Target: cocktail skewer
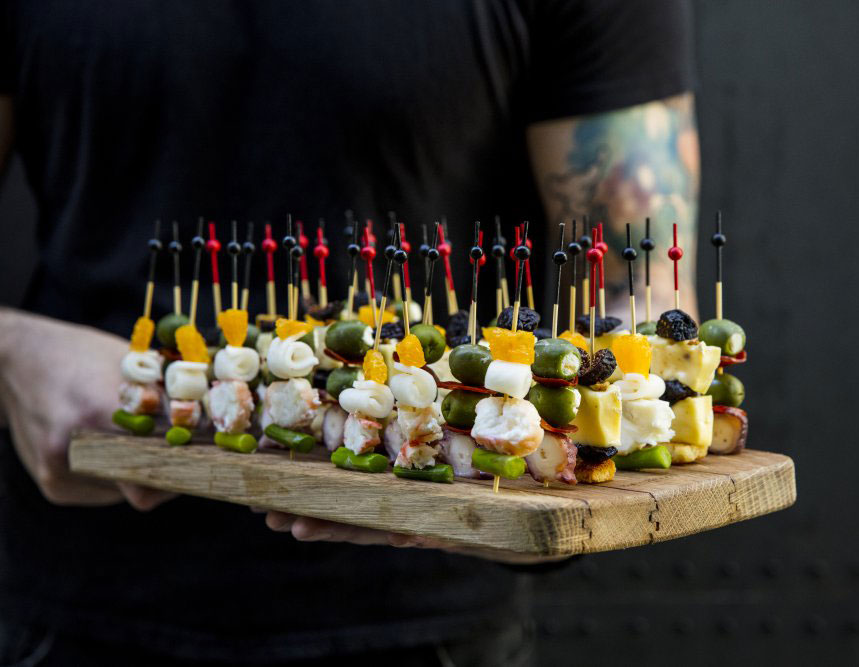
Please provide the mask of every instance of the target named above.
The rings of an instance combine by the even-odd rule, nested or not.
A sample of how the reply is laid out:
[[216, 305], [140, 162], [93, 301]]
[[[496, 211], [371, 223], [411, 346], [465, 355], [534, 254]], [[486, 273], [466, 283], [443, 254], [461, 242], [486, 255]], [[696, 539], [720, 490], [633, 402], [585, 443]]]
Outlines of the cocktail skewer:
[[347, 299], [347, 318], [352, 319], [354, 315], [354, 306], [355, 294], [357, 290], [357, 260], [361, 249], [358, 243], [358, 227], [357, 223], [351, 216], [351, 211], [347, 211], [347, 222], [351, 222], [351, 226], [346, 228], [351, 235], [351, 240], [347, 247], [347, 252], [350, 258], [350, 264]]
[[631, 334], [636, 335], [636, 313], [634, 287], [634, 278], [633, 263], [637, 257], [637, 253], [631, 242], [631, 234], [630, 223], [626, 223], [627, 244], [622, 253], [622, 258], [628, 262], [629, 303], [630, 305], [630, 320]]
[[238, 241], [237, 224], [237, 220], [232, 220], [231, 224], [232, 236], [231, 240], [228, 244], [227, 249], [231, 259], [231, 309], [239, 309], [239, 281], [238, 258], [241, 251], [241, 245]]
[[459, 311], [450, 260], [452, 249], [450, 242], [445, 239], [444, 226], [443, 224], [439, 226], [439, 242], [437, 248], [444, 263], [448, 312], [450, 317]]
[[308, 274], [307, 261], [307, 257], [306, 253], [309, 246], [309, 240], [304, 231], [304, 225], [303, 221], [297, 220], [298, 236], [298, 246], [302, 249], [302, 253], [299, 259], [300, 273], [300, 280], [301, 294], [305, 304], [309, 305], [312, 298]]
[[603, 254], [600, 248], [594, 242], [594, 246], [589, 249], [586, 254], [586, 258], [590, 264], [590, 277], [589, 316], [590, 323], [589, 338], [589, 353], [592, 359], [595, 351], [595, 331], [596, 309], [596, 293], [598, 278], [598, 266], [602, 260]]
[[254, 222], [248, 222], [247, 236], [245, 241], [242, 246], [242, 251], [244, 258], [244, 279], [241, 295], [241, 309], [247, 311], [249, 306], [250, 287], [252, 258], [255, 251], [255, 245], [253, 242], [253, 236]]
[[435, 227], [432, 245], [427, 246], [426, 254], [427, 268], [425, 276], [425, 290], [424, 301], [423, 324], [432, 324], [432, 310], [431, 306], [432, 294], [432, 282], [434, 270], [434, 265], [440, 255], [440, 253], [437, 247], [439, 236], [440, 223], [435, 221]]
[[208, 223], [209, 238], [206, 244], [206, 249], [210, 256], [211, 264], [212, 287], [214, 316], [216, 324], [222, 309], [221, 290], [219, 276], [218, 254], [221, 249], [221, 243], [216, 237], [216, 226], [214, 220]]
[[577, 222], [574, 218], [573, 222], [571, 240], [567, 247], [567, 254], [572, 257], [572, 269], [570, 285], [569, 306], [569, 323], [568, 330], [575, 333], [575, 329], [577, 286], [577, 270], [578, 256], [582, 251], [582, 246], [577, 239]]
[[711, 242], [716, 251], [716, 272], [715, 295], [715, 301], [716, 319], [723, 320], [722, 257], [722, 249], [726, 243], [726, 237], [722, 232], [722, 214], [720, 209], [716, 215], [716, 231], [711, 238]]
[[651, 297], [650, 266], [650, 253], [655, 247], [655, 243], [650, 234], [650, 218], [646, 217], [646, 222], [645, 237], [641, 240], [640, 245], [641, 249], [645, 251], [645, 296], [646, 322], [652, 322]]
[[364, 234], [364, 245], [361, 249], [361, 258], [365, 261], [366, 271], [366, 289], [368, 296], [368, 300], [371, 307], [373, 326], [380, 330], [381, 324], [381, 318], [377, 316], [377, 306], [375, 296], [375, 287], [373, 265], [373, 261], [376, 255], [376, 250], [374, 246], [371, 242], [371, 221], [368, 220], [368, 225], [365, 229]]
[[266, 256], [267, 272], [266, 293], [267, 315], [273, 320], [276, 316], [276, 289], [274, 265], [273, 255], [277, 248], [277, 244], [272, 237], [272, 229], [270, 223], [265, 223], [265, 238], [262, 243], [262, 249]]
[[147, 320], [151, 319], [151, 314], [154, 291], [155, 272], [157, 257], [163, 246], [160, 237], [161, 220], [159, 219], [154, 222], [154, 234], [148, 243], [150, 254], [144, 303], [143, 316]]
[[559, 247], [552, 256], [553, 263], [557, 266], [557, 281], [554, 299], [553, 308], [551, 338], [556, 338], [558, 330], [559, 306], [561, 287], [562, 269], [568, 258], [564, 249], [565, 231], [565, 222], [559, 222]]
[[[582, 300], [583, 314], [588, 315], [591, 303], [591, 292], [589, 275], [589, 271], [585, 267], [582, 284]], [[583, 235], [579, 238], [579, 243], [586, 257], [588, 251], [593, 245], [592, 233], [589, 226], [587, 216], [583, 216]], [[572, 327], [570, 331], [576, 331]]]
[[[401, 222], [399, 226], [400, 249], [405, 253], [405, 258], [401, 263], [398, 259], [397, 261], [400, 266], [400, 273], [403, 284], [404, 303], [403, 308], [404, 308], [402, 318], [407, 333], [410, 317], [410, 305], [412, 301], [412, 297], [408, 257], [411, 250], [410, 244], [407, 240], [406, 235], [405, 225]], [[402, 258], [402, 255], [397, 256]]]
[[683, 250], [678, 245], [678, 239], [677, 224], [673, 223], [673, 238], [674, 244], [668, 251], [668, 257], [674, 262], [674, 308], [678, 310], [680, 309], [679, 274], [679, 269], [678, 264], [683, 255]]
[[199, 287], [199, 277], [201, 260], [202, 254], [206, 246], [206, 242], [202, 235], [203, 229], [204, 219], [200, 216], [198, 223], [196, 234], [192, 240], [192, 247], [194, 251], [194, 261], [191, 288], [191, 294], [189, 312], [189, 321], [191, 325], [195, 325], [198, 301]]
[[481, 263], [485, 263], [485, 257], [482, 247], [483, 233], [480, 229], [480, 222], [475, 220], [474, 229], [474, 244], [469, 253], [472, 266], [472, 287], [469, 312], [468, 330], [470, 336], [471, 344], [476, 345], [478, 341], [476, 330], [477, 328], [477, 306], [478, 284], [479, 271]]
[[329, 250], [324, 233], [324, 219], [320, 218], [318, 222], [316, 243], [313, 250], [314, 255], [318, 261], [318, 295], [319, 305], [323, 307], [327, 306], [328, 302], [326, 271], [326, 260], [329, 254]]
[[607, 244], [604, 240], [604, 235], [603, 222], [598, 223], [598, 230], [599, 240], [595, 243], [595, 247], [599, 248], [602, 254], [600, 258], [599, 267], [599, 298], [600, 318], [605, 319], [606, 315], [605, 301], [604, 260], [608, 250]]
[[[388, 211], [389, 228], [388, 232], [389, 238], [389, 242], [392, 246], [394, 243], [394, 239], [400, 232], [397, 225], [399, 225], [395, 211]], [[397, 266], [393, 266], [392, 282], [393, 296], [395, 302], [402, 302], [402, 287], [401, 280], [397, 280]]]
[[500, 217], [495, 215], [495, 238], [493, 239], [492, 254], [496, 261], [496, 316], [500, 315], [503, 309], [509, 306], [509, 292], [506, 278], [505, 257], [506, 253], [505, 240], [501, 232], [501, 226]]
[[294, 312], [296, 310], [294, 302], [295, 298], [293, 287], [294, 278], [292, 249], [297, 246], [297, 240], [293, 234], [293, 223], [291, 214], [287, 214], [287, 232], [282, 241], [282, 245], [286, 251], [287, 257], [287, 319], [295, 319]]
[[172, 224], [173, 232], [173, 239], [169, 245], [169, 250], [173, 257], [173, 275], [174, 279], [173, 292], [174, 314], [181, 315], [181, 291], [180, 268], [180, 254], [182, 250], [182, 246], [179, 240], [179, 234], [178, 223], [175, 219]]

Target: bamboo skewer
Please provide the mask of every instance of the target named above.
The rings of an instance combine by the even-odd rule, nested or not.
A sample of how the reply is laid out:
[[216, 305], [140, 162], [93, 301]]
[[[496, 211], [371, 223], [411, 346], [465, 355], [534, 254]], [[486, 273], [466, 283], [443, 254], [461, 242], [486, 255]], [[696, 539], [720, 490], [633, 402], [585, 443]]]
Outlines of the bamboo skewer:
[[444, 233], [444, 224], [439, 226], [439, 242], [437, 248], [444, 263], [447, 301], [449, 317], [458, 312], [459, 308], [454, 285], [450, 257], [452, 251], [452, 247], [449, 241], [446, 241]]
[[630, 312], [631, 334], [636, 335], [636, 312], [634, 288], [634, 278], [633, 263], [637, 256], [636, 251], [631, 242], [631, 232], [630, 223], [626, 223], [627, 244], [622, 253], [622, 258], [628, 262], [629, 303], [630, 305]]
[[437, 245], [439, 238], [440, 223], [435, 221], [435, 227], [432, 246], [427, 246], [426, 255], [427, 268], [425, 274], [425, 288], [424, 301], [423, 324], [432, 324], [432, 311], [431, 307], [432, 293], [432, 282], [435, 263], [440, 255]]
[[678, 245], [678, 239], [677, 224], [673, 223], [673, 236], [674, 244], [668, 251], [668, 255], [674, 264], [674, 305], [675, 309], [680, 310], [679, 276], [679, 271], [678, 264], [683, 255], [683, 251]]
[[199, 276], [202, 253], [206, 246], [206, 242], [202, 235], [204, 220], [201, 216], [198, 220], [197, 232], [192, 241], [192, 247], [194, 251], [194, 262], [191, 286], [191, 294], [189, 312], [189, 321], [192, 326], [195, 326], [198, 302], [199, 284]]
[[578, 256], [582, 251], [582, 247], [577, 238], [577, 221], [574, 219], [572, 223], [572, 230], [571, 241], [567, 247], [567, 254], [572, 257], [572, 269], [570, 285], [569, 306], [569, 325], [568, 330], [572, 333], [576, 332], [575, 321], [576, 316], [577, 278], [577, 272]]
[[318, 261], [318, 301], [320, 306], [324, 307], [328, 305], [327, 283], [326, 270], [326, 260], [330, 253], [324, 234], [324, 219], [320, 218], [318, 222], [316, 244], [314, 247], [313, 252]]
[[480, 222], [475, 220], [474, 231], [474, 244], [469, 253], [472, 266], [472, 287], [469, 312], [468, 328], [471, 344], [476, 345], [478, 341], [477, 334], [477, 310], [478, 280], [481, 263], [485, 263], [485, 256], [482, 248], [483, 234], [480, 228]]
[[[582, 284], [582, 297], [583, 314], [588, 315], [590, 308], [592, 299], [590, 286], [589, 273], [587, 268], [584, 273]], [[589, 249], [593, 246], [593, 242], [591, 234], [589, 230], [587, 215], [583, 219], [583, 234], [579, 240], [579, 242], [584, 253], [587, 253]]]
[[552, 259], [557, 267], [557, 280], [555, 296], [553, 306], [553, 314], [552, 321], [551, 338], [556, 338], [558, 329], [559, 306], [561, 287], [561, 282], [563, 266], [566, 262], [568, 258], [564, 250], [565, 222], [559, 222], [559, 249], [553, 253]]
[[217, 324], [222, 308], [221, 291], [219, 275], [218, 253], [221, 249], [221, 243], [216, 237], [216, 226], [214, 220], [208, 223], [209, 238], [206, 245], [207, 252], [210, 253], [212, 284], [214, 319], [215, 323]]
[[305, 304], [309, 305], [312, 299], [312, 295], [309, 281], [307, 263], [307, 257], [306, 253], [309, 246], [309, 240], [304, 231], [304, 225], [303, 221], [297, 220], [298, 236], [298, 244], [302, 251], [299, 258], [301, 295]]
[[352, 211], [348, 210], [346, 214], [347, 223], [346, 232], [351, 235], [351, 241], [346, 248], [351, 261], [349, 275], [349, 279], [347, 297], [347, 318], [352, 319], [354, 315], [354, 301], [358, 282], [357, 259], [360, 253], [360, 246], [358, 243], [358, 225], [352, 216]]
[[645, 252], [645, 299], [646, 319], [647, 323], [652, 321], [651, 298], [650, 268], [650, 253], [655, 247], [655, 243], [650, 235], [650, 218], [647, 216], [646, 221], [645, 237], [640, 241], [640, 246]]
[[160, 232], [161, 222], [159, 218], [154, 224], [154, 236], [149, 240], [148, 245], [150, 253], [146, 287], [143, 312], [143, 316], [147, 319], [151, 319], [151, 314], [154, 291], [155, 274], [157, 257], [158, 253], [162, 250], [162, 243], [160, 239]]
[[239, 309], [239, 289], [238, 266], [238, 258], [241, 251], [241, 246], [238, 241], [237, 228], [237, 221], [233, 219], [231, 224], [232, 230], [232, 238], [227, 247], [228, 252], [231, 258], [231, 309]]
[[412, 297], [410, 275], [408, 260], [411, 247], [406, 238], [406, 232], [404, 223], [399, 223], [399, 230], [400, 248], [405, 254], [405, 259], [401, 262], [397, 261], [400, 266], [400, 276], [403, 283], [403, 291], [404, 295], [402, 320], [403, 319], [406, 332], [408, 331], [410, 316], [410, 305], [412, 301]]
[[276, 251], [277, 245], [272, 236], [272, 229], [270, 223], [265, 223], [265, 237], [262, 243], [262, 249], [266, 257], [267, 274], [266, 289], [266, 304], [268, 318], [274, 320], [276, 316], [276, 289], [273, 254]]
[[282, 243], [287, 255], [287, 318], [291, 319], [295, 319], [294, 313], [295, 311], [295, 293], [293, 289], [294, 276], [293, 263], [293, 255], [292, 250], [297, 246], [298, 242], [293, 233], [293, 222], [291, 214], [287, 214], [287, 233], [284, 237]]
[[251, 272], [252, 257], [255, 251], [255, 246], [253, 242], [253, 232], [254, 226], [253, 222], [249, 222], [248, 227], [246, 240], [242, 246], [242, 252], [245, 260], [244, 269], [244, 280], [241, 295], [241, 309], [247, 311], [249, 307]]
[[179, 240], [178, 222], [175, 219], [172, 224], [173, 232], [173, 239], [169, 245], [169, 249], [173, 257], [173, 275], [174, 279], [173, 290], [173, 296], [174, 312], [177, 316], [181, 314], [181, 292], [180, 269], [180, 254], [182, 250], [182, 246]]

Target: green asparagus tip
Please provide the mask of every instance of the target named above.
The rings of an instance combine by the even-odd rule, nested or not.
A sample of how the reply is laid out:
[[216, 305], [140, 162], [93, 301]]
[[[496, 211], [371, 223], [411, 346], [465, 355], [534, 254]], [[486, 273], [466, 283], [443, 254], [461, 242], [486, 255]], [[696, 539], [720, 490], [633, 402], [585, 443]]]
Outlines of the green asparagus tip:
[[293, 431], [283, 428], [275, 424], [269, 424], [264, 431], [265, 435], [276, 442], [288, 448], [300, 453], [307, 453], [311, 451], [316, 443], [313, 437], [307, 434]]
[[668, 469], [671, 465], [671, 455], [667, 447], [660, 445], [643, 448], [626, 455], [616, 455], [612, 458], [617, 468], [622, 470], [653, 469]]
[[257, 441], [251, 434], [231, 434], [216, 432], [214, 438], [215, 444], [224, 449], [241, 453], [253, 453], [257, 448]]
[[139, 436], [145, 436], [150, 434], [154, 428], [154, 421], [152, 417], [148, 415], [135, 415], [122, 410], [116, 410], [112, 416], [112, 420], [115, 424], [132, 433]]
[[166, 441], [172, 446], [181, 446], [186, 444], [191, 440], [192, 432], [188, 429], [182, 427], [174, 426], [169, 429], [165, 435]]
[[388, 461], [386, 457], [375, 453], [371, 453], [359, 455], [345, 447], [340, 447], [331, 454], [331, 461], [338, 467], [349, 470], [354, 470], [363, 472], [376, 473], [384, 472], [388, 466]]
[[453, 483], [454, 474], [452, 466], [448, 464], [440, 464], [419, 469], [417, 468], [407, 468], [399, 466], [394, 466], [393, 471], [394, 475], [403, 478], [434, 482], [443, 483]]
[[504, 455], [482, 449], [478, 447], [472, 452], [472, 465], [479, 470], [508, 479], [517, 479], [523, 475], [526, 468], [526, 464], [524, 459], [520, 457], [509, 455]]

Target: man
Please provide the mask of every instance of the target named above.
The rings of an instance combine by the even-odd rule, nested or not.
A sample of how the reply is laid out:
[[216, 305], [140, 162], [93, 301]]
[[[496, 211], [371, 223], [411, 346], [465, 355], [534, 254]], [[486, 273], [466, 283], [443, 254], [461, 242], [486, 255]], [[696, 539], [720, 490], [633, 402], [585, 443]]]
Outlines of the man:
[[[513, 570], [489, 561], [463, 557], [447, 546], [271, 512], [266, 529], [244, 508], [180, 497], [130, 485], [103, 483], [70, 475], [65, 457], [72, 430], [104, 425], [115, 406], [118, 364], [139, 305], [152, 218], [178, 219], [186, 239], [200, 213], [216, 220], [281, 218], [287, 210], [337, 221], [348, 206], [367, 218], [392, 208], [412, 227], [446, 213], [455, 249], [469, 246], [472, 219], [532, 220], [537, 264], [555, 235], [540, 217], [540, 197], [549, 221], [588, 216], [606, 222], [608, 244], [618, 248], [624, 224], [654, 217], [666, 242], [668, 223], [678, 221], [688, 258], [693, 256], [698, 166], [691, 88], [689, 8], [681, 0], [550, 2], [499, 0], [364, 3], [355, 1], [300, 3], [140, 2], [72, 4], [51, 0], [4, 1], [0, 61], [0, 161], [16, 147], [38, 202], [39, 262], [22, 310], [0, 310], [0, 405], [14, 446], [0, 446], [0, 606], [8, 660], [45, 658], [45, 664], [268, 663], [346, 655], [412, 664], [528, 664], [527, 580]], [[163, 262], [154, 312], [169, 311], [169, 272]], [[655, 312], [671, 298], [668, 282], [656, 276]], [[343, 273], [334, 262], [330, 285], [343, 284]], [[623, 274], [608, 266], [608, 277], [623, 286]], [[684, 260], [684, 282], [689, 286], [693, 262]], [[465, 285], [465, 261], [456, 274]]]

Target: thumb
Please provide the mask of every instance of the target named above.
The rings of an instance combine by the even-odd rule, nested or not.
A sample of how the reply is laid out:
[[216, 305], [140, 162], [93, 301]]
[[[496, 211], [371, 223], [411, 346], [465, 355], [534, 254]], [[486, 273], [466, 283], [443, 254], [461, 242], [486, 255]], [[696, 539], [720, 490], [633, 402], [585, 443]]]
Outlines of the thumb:
[[129, 504], [135, 509], [142, 512], [147, 512], [168, 501], [178, 496], [179, 494], [174, 493], [151, 488], [131, 483], [123, 482], [117, 482], [117, 487]]

